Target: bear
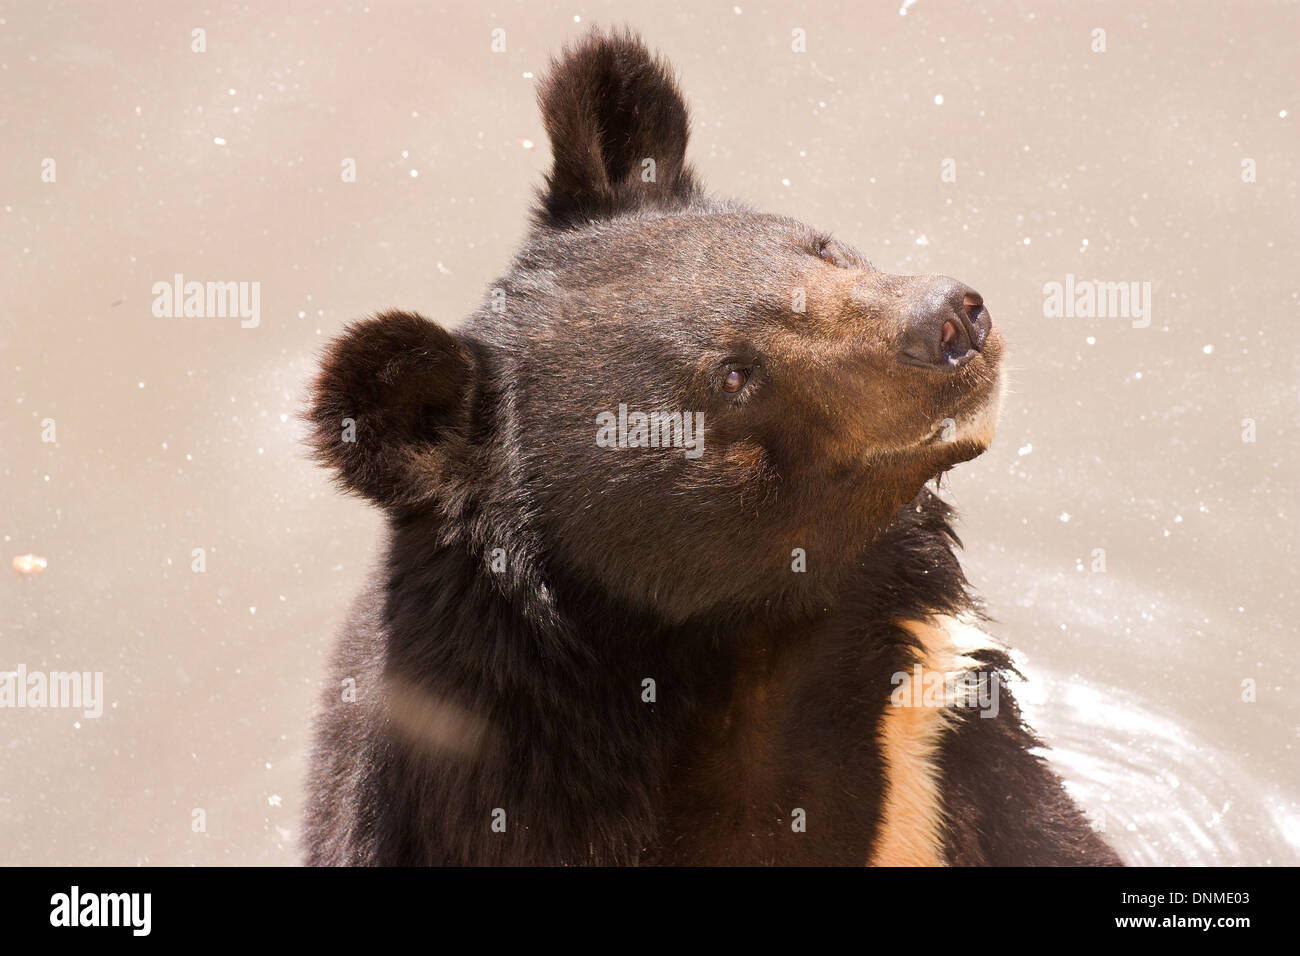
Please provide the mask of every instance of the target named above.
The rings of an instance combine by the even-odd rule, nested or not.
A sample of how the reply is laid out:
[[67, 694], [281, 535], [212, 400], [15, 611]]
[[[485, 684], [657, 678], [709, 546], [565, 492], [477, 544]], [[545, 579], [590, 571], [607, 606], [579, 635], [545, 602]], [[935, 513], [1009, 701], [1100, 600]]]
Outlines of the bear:
[[627, 29], [589, 32], [552, 61], [537, 94], [553, 157], [521, 248], [480, 308], [455, 327], [399, 310], [356, 321], [326, 347], [305, 411], [312, 451], [346, 492], [369, 499], [387, 519], [381, 556], [337, 639], [309, 768], [303, 842], [308, 865], [1112, 865], [1121, 862], [1065, 792], [1006, 684], [1015, 673], [1008, 651], [986, 634], [982, 607], [959, 566], [953, 512], [929, 485], [990, 445], [1002, 396], [1005, 343], [978, 291], [949, 277], [885, 274], [850, 244], [802, 223], [707, 194], [686, 158], [689, 112], [670, 66]]

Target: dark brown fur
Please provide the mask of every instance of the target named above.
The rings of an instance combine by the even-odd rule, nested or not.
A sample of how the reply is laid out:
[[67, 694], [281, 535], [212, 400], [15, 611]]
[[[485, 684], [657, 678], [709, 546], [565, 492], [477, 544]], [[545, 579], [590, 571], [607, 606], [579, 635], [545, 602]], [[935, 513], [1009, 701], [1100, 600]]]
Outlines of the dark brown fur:
[[[555, 64], [539, 95], [556, 157], [529, 236], [508, 273], [493, 284], [504, 312], [486, 304], [454, 332], [412, 314], [389, 313], [355, 324], [327, 350], [309, 412], [317, 457], [389, 516], [385, 556], [342, 634], [316, 739], [306, 831], [308, 861], [319, 864], [665, 863], [867, 863], [880, 840], [887, 776], [877, 738], [895, 673], [909, 669], [919, 649], [899, 622], [976, 610], [956, 558], [948, 508], [922, 485], [984, 449], [985, 437], [932, 440], [938, 420], [972, 421], [997, 395], [1002, 344], [995, 330], [977, 358], [957, 371], [927, 371], [897, 362], [910, 308], [925, 294], [927, 279], [881, 274], [857, 251], [797, 222], [703, 196], [686, 161], [687, 110], [665, 66], [628, 33], [592, 34]], [[952, 863], [1115, 863], [1043, 764], [1006, 691], [998, 719], [960, 719], [940, 754]], [[597, 448], [596, 415], [619, 407], [702, 411], [707, 424], [704, 454], [691, 460], [678, 449]], [[738, 394], [721, 388], [732, 369], [750, 376]], [[358, 701], [340, 701], [339, 681], [356, 679]], [[806, 312], [791, 310], [792, 290], [805, 291]], [[795, 548], [806, 553], [807, 571], [791, 571]], [[643, 158], [655, 159], [656, 180], [642, 180]], [[807, 814], [806, 833], [790, 827], [796, 809]], [[655, 681], [656, 700], [642, 700], [644, 680]], [[505, 832], [493, 830], [494, 811], [505, 811]]]

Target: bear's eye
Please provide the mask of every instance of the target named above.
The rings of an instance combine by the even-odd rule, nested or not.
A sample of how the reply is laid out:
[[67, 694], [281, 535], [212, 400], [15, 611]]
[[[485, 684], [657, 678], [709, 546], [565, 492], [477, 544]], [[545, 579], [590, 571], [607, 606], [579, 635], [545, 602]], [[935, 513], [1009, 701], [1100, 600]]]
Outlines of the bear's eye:
[[733, 393], [739, 391], [746, 383], [749, 377], [750, 371], [747, 369], [732, 369], [725, 378], [722, 386], [725, 391]]
[[815, 246], [818, 256], [824, 261], [838, 268], [842, 268], [847, 265], [842, 255], [837, 252], [833, 241], [830, 237], [826, 237], [819, 240]]

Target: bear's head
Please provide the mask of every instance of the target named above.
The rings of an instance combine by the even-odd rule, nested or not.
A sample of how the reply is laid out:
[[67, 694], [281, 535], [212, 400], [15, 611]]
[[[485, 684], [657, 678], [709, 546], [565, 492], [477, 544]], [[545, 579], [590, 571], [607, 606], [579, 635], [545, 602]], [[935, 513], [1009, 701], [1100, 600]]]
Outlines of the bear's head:
[[631, 35], [593, 33], [553, 64], [539, 98], [554, 157], [529, 235], [507, 274], [491, 286], [484, 306], [453, 330], [415, 315], [391, 312], [353, 325], [327, 351], [310, 410], [315, 449], [348, 487], [387, 508], [398, 527], [419, 528], [431, 547], [470, 548], [489, 572], [495, 552], [543, 591], [564, 584], [679, 621], [707, 611], [804, 611], [834, 600], [835, 587], [929, 479], [985, 450], [992, 436], [1000, 398], [1002, 343], [978, 292], [948, 277], [887, 275], [849, 245], [803, 223], [706, 196], [686, 160], [688, 111], [668, 68]]

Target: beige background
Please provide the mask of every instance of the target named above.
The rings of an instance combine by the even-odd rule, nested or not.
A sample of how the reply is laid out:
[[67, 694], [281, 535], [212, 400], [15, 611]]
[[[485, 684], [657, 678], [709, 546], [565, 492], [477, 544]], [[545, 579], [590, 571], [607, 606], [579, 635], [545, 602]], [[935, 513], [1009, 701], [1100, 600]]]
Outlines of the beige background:
[[[0, 668], [103, 670], [108, 704], [98, 721], [57, 710], [0, 710], [0, 863], [294, 863], [308, 722], [331, 636], [374, 551], [377, 515], [338, 496], [302, 456], [296, 413], [319, 346], [348, 319], [394, 305], [453, 322], [475, 306], [512, 251], [548, 153], [532, 97], [547, 55], [592, 22], [634, 24], [676, 63], [694, 110], [693, 160], [712, 187], [842, 234], [889, 271], [951, 273], [979, 289], [1013, 345], [1014, 388], [995, 447], [953, 474], [946, 490], [963, 511], [968, 571], [1033, 680], [1022, 692], [1080, 800], [1132, 862], [1300, 863], [1297, 667], [1293, 637], [1297, 382], [1297, 6], [1283, 3], [951, 3], [793, 4], [305, 4], [159, 3], [0, 4], [0, 532]], [[234, 319], [154, 319], [151, 286], [180, 272], [190, 279], [261, 282], [261, 327], [242, 330]], [[1066, 276], [1152, 283], [1155, 320], [1044, 318], [1043, 285]], [[10, 571], [11, 557], [33, 551], [50, 562], [39, 578]], [[492, 28], [506, 29], [507, 52], [488, 52]], [[207, 548], [207, 573], [189, 570], [194, 547]], [[793, 28], [807, 30], [807, 54], [790, 51]], [[58, 443], [41, 443], [42, 419], [55, 419]], [[1107, 572], [1089, 571], [1094, 547], [1106, 549]], [[340, 182], [346, 157], [357, 160], [358, 182]], [[940, 182], [943, 159], [956, 160], [957, 182]], [[207, 833], [191, 832], [192, 809], [206, 811]], [[206, 30], [206, 53], [190, 51], [194, 27]], [[56, 183], [41, 182], [42, 159], [56, 160]], [[1093, 28], [1106, 30], [1106, 53], [1091, 52]], [[1242, 182], [1242, 159], [1256, 160], [1257, 182]], [[1256, 422], [1257, 442], [1242, 443], [1242, 419]], [[1245, 679], [1257, 681], [1257, 702], [1240, 701]]]

